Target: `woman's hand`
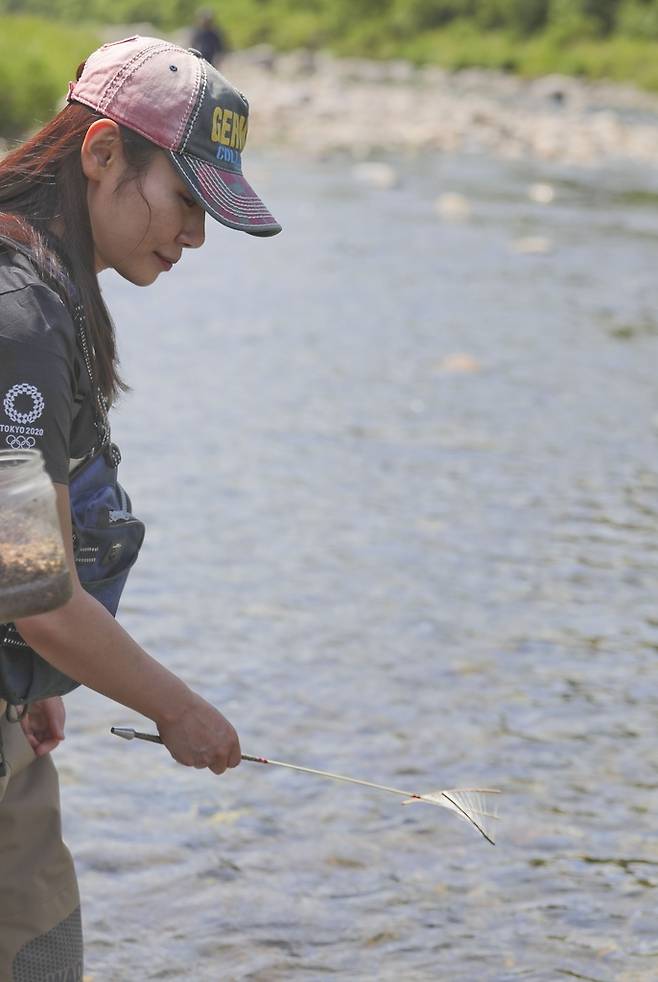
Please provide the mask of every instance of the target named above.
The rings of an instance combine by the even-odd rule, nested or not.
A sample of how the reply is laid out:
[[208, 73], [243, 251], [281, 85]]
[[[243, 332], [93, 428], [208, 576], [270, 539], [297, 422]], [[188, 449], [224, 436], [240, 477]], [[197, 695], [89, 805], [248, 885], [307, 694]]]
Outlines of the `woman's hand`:
[[30, 704], [20, 721], [23, 730], [36, 756], [40, 757], [52, 751], [64, 739], [65, 707], [61, 697], [56, 696]]
[[171, 756], [179, 763], [197, 768], [208, 768], [218, 775], [222, 773], [228, 768], [236, 767], [241, 761], [241, 751], [238, 736], [233, 727], [223, 715], [210, 704], [195, 693], [191, 693], [192, 698], [188, 700], [175, 717], [164, 720], [155, 720], [160, 735]]

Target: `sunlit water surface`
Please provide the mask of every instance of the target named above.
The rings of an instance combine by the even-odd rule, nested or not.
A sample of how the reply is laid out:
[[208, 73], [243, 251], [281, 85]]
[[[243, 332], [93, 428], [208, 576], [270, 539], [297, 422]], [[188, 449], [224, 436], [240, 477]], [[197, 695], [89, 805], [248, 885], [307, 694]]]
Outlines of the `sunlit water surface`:
[[[110, 724], [153, 725], [87, 690], [68, 698], [68, 739], [59, 752], [67, 839], [77, 859], [84, 904], [88, 973], [97, 982], [162, 979], [353, 980], [655, 979], [658, 975], [658, 462], [658, 207], [646, 173], [538, 171], [476, 158], [396, 161], [402, 186], [383, 192], [358, 182], [346, 160], [311, 163], [252, 155], [249, 175], [286, 228], [269, 242], [209, 226], [207, 246], [146, 291], [107, 275], [103, 288], [117, 322], [123, 369], [133, 388], [114, 415], [114, 437], [123, 450], [122, 478], [149, 533], [122, 605], [120, 620], [145, 647], [216, 703], [237, 726], [244, 750], [418, 790], [483, 783], [504, 789], [496, 849], [446, 811], [423, 806], [402, 809], [398, 798], [247, 763], [223, 778], [176, 766], [163, 748], [113, 739]], [[432, 203], [445, 190], [464, 194], [472, 209], [467, 222], [440, 221]], [[537, 179], [553, 183], [557, 198], [548, 206], [531, 202], [526, 188]], [[527, 236], [545, 237], [544, 254], [519, 254], [512, 243]]]

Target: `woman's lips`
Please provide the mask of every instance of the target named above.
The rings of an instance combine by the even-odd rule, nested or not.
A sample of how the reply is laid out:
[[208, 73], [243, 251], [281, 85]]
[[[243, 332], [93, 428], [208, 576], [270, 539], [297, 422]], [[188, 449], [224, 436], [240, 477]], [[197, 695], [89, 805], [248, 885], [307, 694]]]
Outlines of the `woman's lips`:
[[162, 265], [164, 271], [169, 271], [173, 267], [173, 263], [162, 256], [156, 252], [154, 253]]

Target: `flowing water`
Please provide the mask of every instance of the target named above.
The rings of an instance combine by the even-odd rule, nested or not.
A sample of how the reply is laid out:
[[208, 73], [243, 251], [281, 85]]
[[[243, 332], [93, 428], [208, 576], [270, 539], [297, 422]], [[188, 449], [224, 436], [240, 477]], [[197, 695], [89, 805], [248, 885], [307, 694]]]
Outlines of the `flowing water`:
[[[141, 643], [218, 705], [238, 728], [243, 750], [416, 790], [479, 784], [503, 788], [495, 849], [447, 811], [420, 805], [404, 809], [395, 797], [248, 763], [221, 778], [176, 766], [162, 747], [111, 738], [111, 724], [153, 726], [92, 692], [78, 691], [69, 698], [68, 739], [57, 754], [62, 777], [66, 835], [77, 860], [84, 900], [88, 974], [97, 982], [162, 979], [227, 980], [480, 980], [537, 979], [651, 980], [658, 977], [658, 293], [658, 198], [647, 174], [608, 170], [567, 172], [473, 158], [396, 161], [402, 186], [385, 192], [359, 182], [344, 159], [315, 163], [253, 154], [248, 174], [285, 226], [285, 234], [268, 242], [209, 226], [207, 246], [146, 291], [108, 275], [103, 286], [117, 322], [124, 372], [134, 389], [114, 415], [114, 435], [124, 454], [121, 476], [149, 533], [123, 602], [120, 619]], [[466, 222], [441, 221], [432, 209], [436, 195], [446, 189], [467, 196], [472, 214]], [[557, 196], [550, 206], [531, 202], [526, 188], [536, 180], [552, 181]], [[519, 253], [513, 242], [543, 236], [539, 254]]]

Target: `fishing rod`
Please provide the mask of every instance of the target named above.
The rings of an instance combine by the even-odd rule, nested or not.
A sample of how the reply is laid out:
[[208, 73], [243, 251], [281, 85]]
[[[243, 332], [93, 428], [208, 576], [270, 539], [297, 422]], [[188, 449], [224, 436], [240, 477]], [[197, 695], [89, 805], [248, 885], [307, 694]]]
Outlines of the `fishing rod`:
[[[420, 801], [447, 808], [475, 827], [489, 843], [495, 844], [487, 819], [497, 819], [497, 812], [489, 810], [485, 796], [500, 794], [499, 789], [481, 788], [468, 788], [439, 790], [423, 793], [411, 792], [331, 772], [247, 754], [241, 754], [241, 760], [262, 764], [281, 767], [337, 781], [358, 785], [404, 797], [402, 804], [407, 805]], [[113, 726], [110, 733], [127, 740], [139, 739], [158, 744], [164, 743], [159, 735], [139, 732], [133, 729]]]

